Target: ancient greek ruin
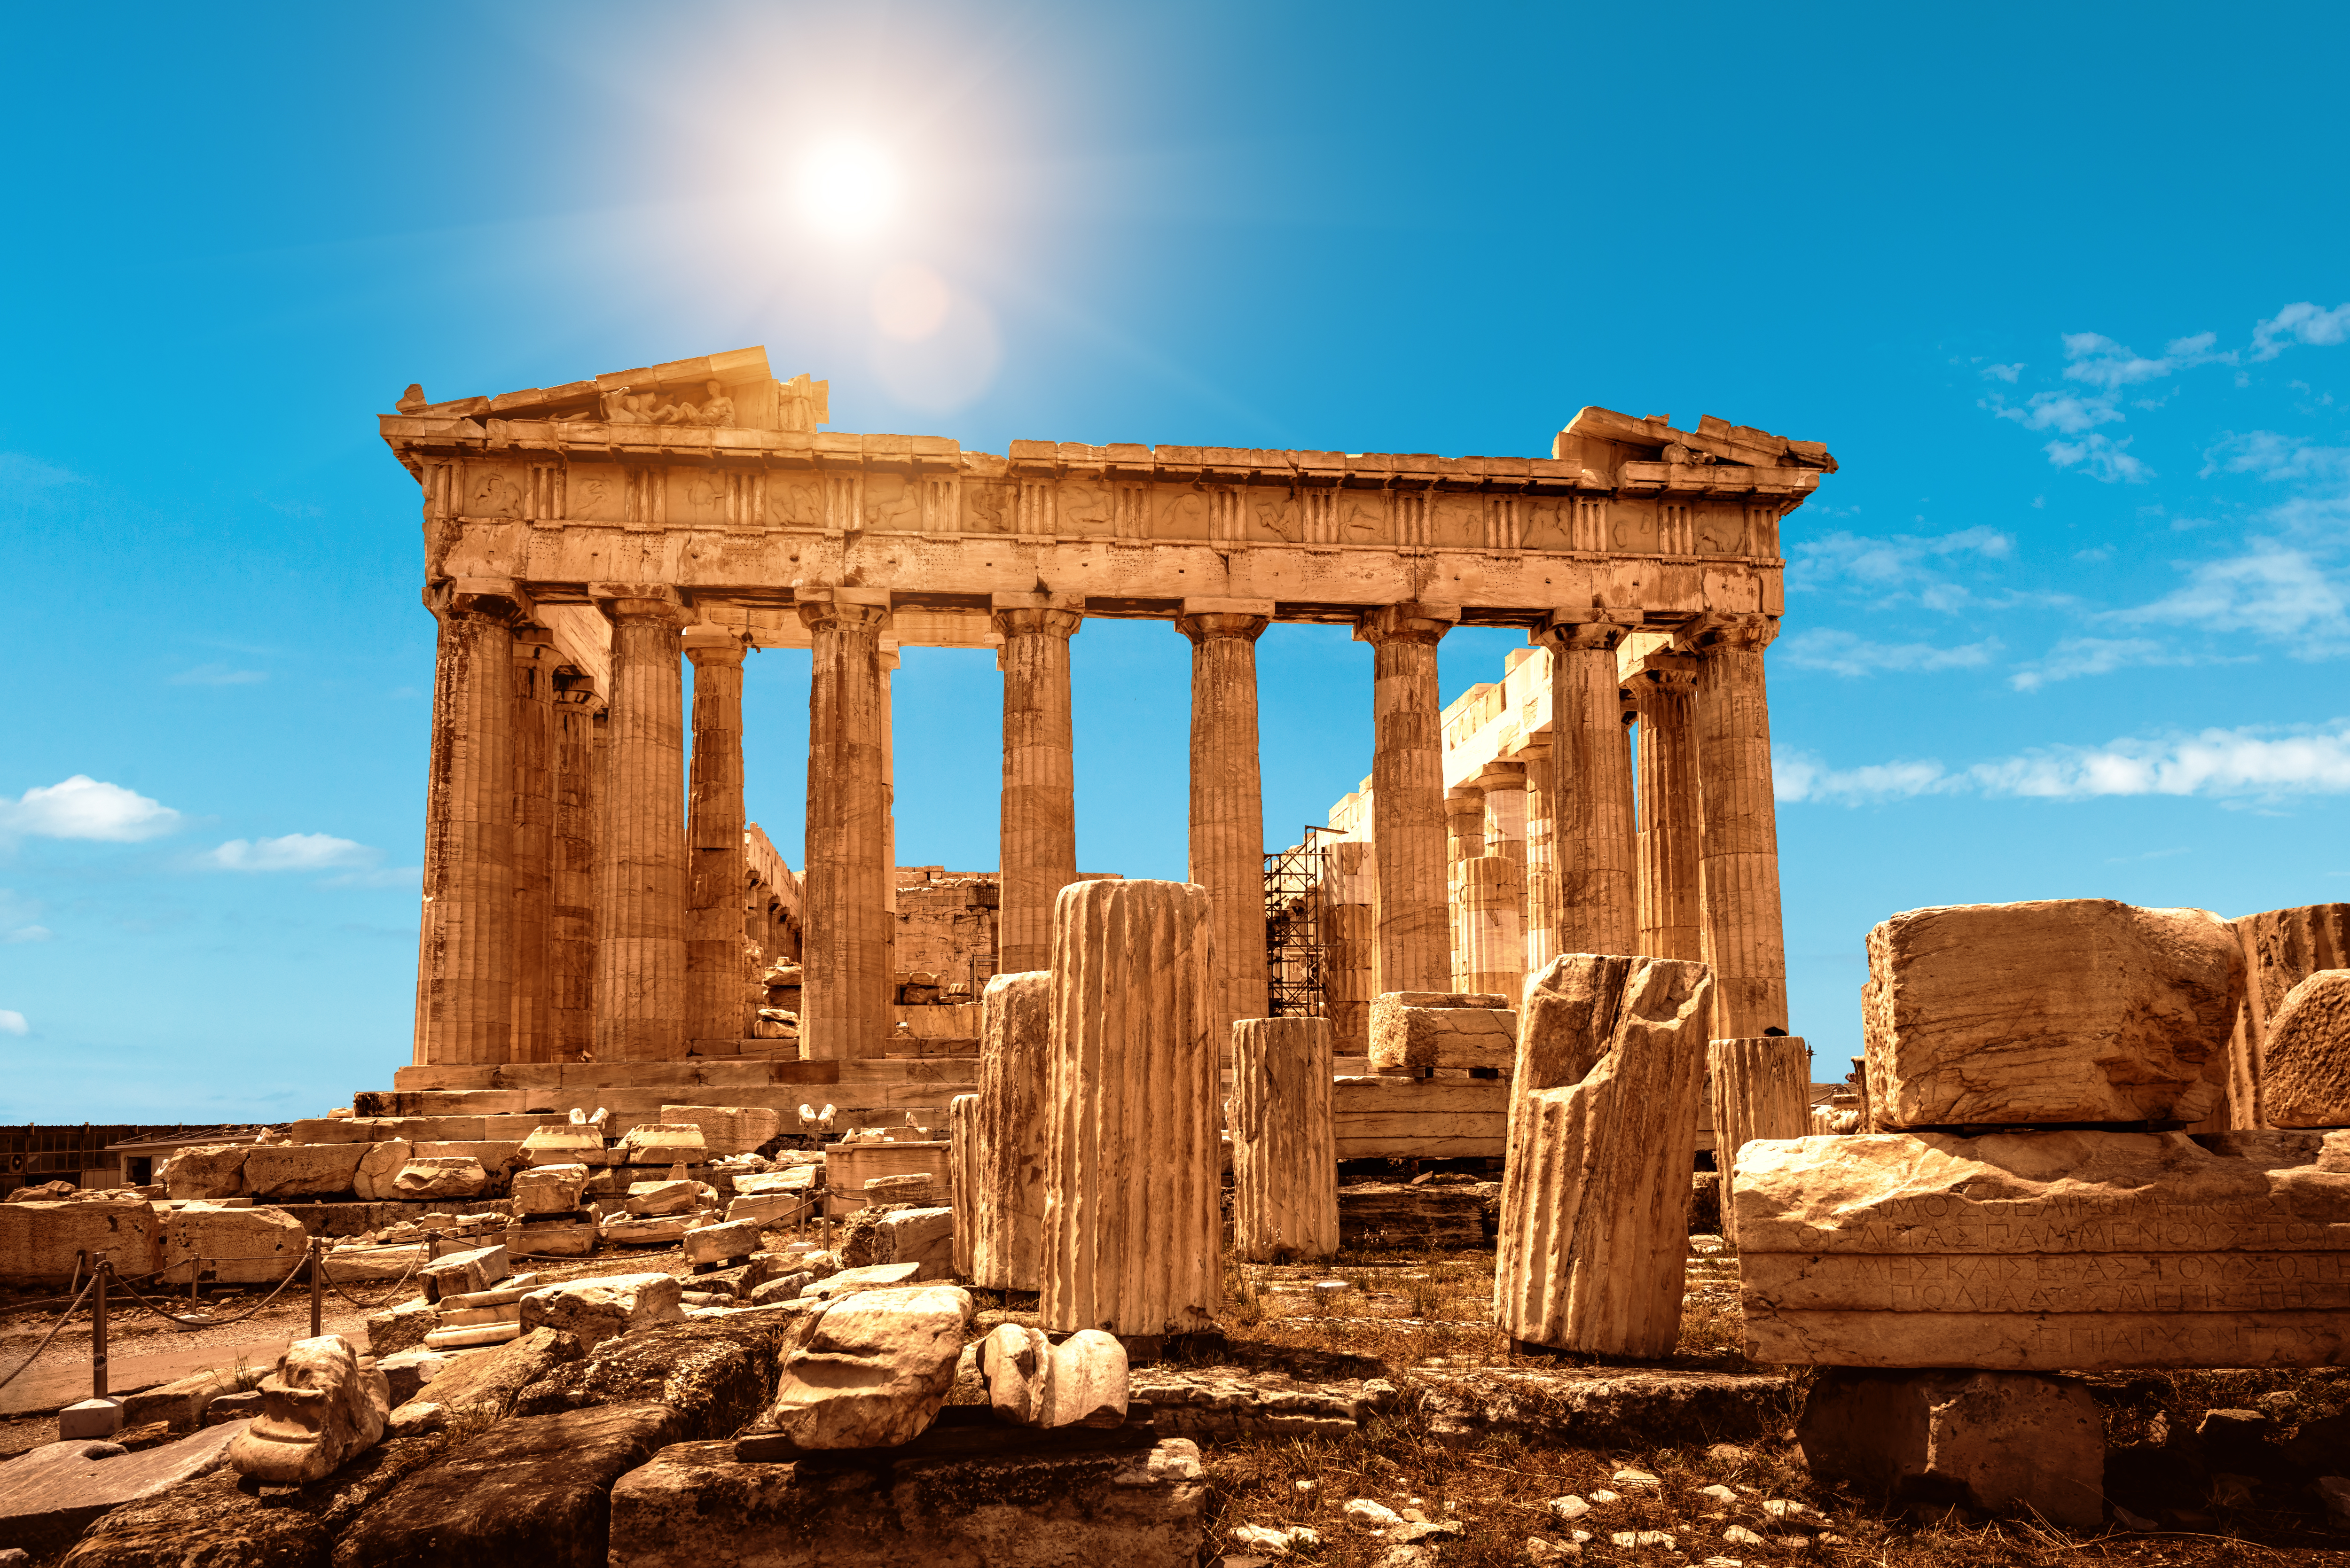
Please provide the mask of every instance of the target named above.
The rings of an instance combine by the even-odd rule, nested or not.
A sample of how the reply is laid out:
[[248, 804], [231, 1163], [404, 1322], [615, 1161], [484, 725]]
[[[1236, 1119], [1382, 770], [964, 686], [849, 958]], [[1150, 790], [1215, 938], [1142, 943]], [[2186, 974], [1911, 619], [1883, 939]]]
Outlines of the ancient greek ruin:
[[[1159, 1565], [2055, 1561], [1991, 1553], [2137, 1539], [2340, 1548], [2350, 1532], [2350, 903], [2241, 916], [2079, 896], [1877, 912], [1851, 1063], [1819, 1064], [1789, 1006], [1766, 672], [1797, 514], [1838, 467], [1822, 442], [1584, 406], [1522, 457], [958, 441], [832, 430], [829, 384], [752, 348], [463, 399], [407, 388], [375, 426], [421, 510], [421, 594], [436, 642], [410, 1062], [311, 1117], [109, 1141], [99, 1179], [25, 1184], [0, 1204], [1, 1385], [0, 1564], [410, 1563]], [[1189, 711], [1148, 715], [1190, 739], [1182, 880], [1081, 865], [1074, 691], [1088, 618], [1161, 622], [1191, 672]], [[892, 695], [906, 647], [995, 650], [1002, 753], [970, 769], [1001, 822], [993, 866], [899, 865]], [[1293, 842], [1267, 844], [1259, 693], [1275, 621], [1366, 644], [1367, 774]], [[783, 649], [807, 650], [805, 837], [777, 844], [746, 811], [746, 705]], [[1448, 701], [1437, 653], [1460, 628], [1505, 628], [1525, 644]]]

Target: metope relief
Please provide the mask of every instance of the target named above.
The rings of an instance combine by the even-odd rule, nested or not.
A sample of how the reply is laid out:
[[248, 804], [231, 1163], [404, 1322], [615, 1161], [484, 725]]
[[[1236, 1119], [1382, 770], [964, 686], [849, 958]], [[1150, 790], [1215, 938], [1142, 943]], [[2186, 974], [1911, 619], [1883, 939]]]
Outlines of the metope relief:
[[484, 518], [515, 519], [522, 516], [525, 492], [517, 472], [505, 466], [484, 467], [470, 464], [463, 510], [464, 515]]
[[565, 489], [565, 516], [578, 522], [618, 524], [626, 520], [627, 472], [616, 463], [571, 463]]
[[822, 481], [815, 477], [803, 477], [771, 474], [767, 487], [766, 515], [771, 522], [785, 528], [809, 529], [821, 528], [824, 521], [824, 501]]
[[885, 531], [920, 531], [922, 522], [921, 498], [914, 484], [901, 474], [876, 471], [864, 475], [863, 505], [866, 526]]
[[1211, 537], [1211, 510], [1208, 495], [1194, 488], [1162, 488], [1157, 497], [1157, 514], [1152, 532], [1155, 537], [1185, 540], [1201, 540]]

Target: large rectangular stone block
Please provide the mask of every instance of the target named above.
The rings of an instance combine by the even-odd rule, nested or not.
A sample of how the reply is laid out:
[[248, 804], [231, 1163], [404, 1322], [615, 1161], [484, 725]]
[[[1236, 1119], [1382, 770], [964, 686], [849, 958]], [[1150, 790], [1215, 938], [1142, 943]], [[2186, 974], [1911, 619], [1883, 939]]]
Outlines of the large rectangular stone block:
[[2245, 964], [2236, 935], [2220, 917], [2193, 909], [2143, 909], [2103, 898], [1923, 909], [1897, 915], [1869, 931], [1869, 978], [1863, 994], [1865, 1045], [1876, 1126], [1880, 1129], [1967, 1126], [2199, 1121], [2221, 1101], [2228, 1044], [2243, 991]]
[[279, 1209], [265, 1207], [219, 1209], [193, 1206], [169, 1212], [162, 1226], [158, 1266], [166, 1269], [165, 1282], [184, 1284], [192, 1279], [215, 1283], [274, 1283], [286, 1278], [307, 1252], [309, 1235], [300, 1221]]
[[[74, 1201], [0, 1202], [0, 1282], [24, 1285], [68, 1283], [77, 1273], [77, 1254], [110, 1257], [118, 1273], [128, 1276], [144, 1275], [158, 1267], [161, 1225], [156, 1209], [144, 1199], [88, 1199]], [[89, 1269], [86, 1261], [78, 1264], [78, 1272], [87, 1279]]]
[[[1762, 1361], [1862, 1366], [1974, 1366], [2005, 1371], [2137, 1367], [2350, 1365], [2350, 1132], [2326, 1133], [2305, 1165], [2214, 1153], [2180, 1134], [2143, 1135], [2073, 1130], [1981, 1136], [1887, 1134], [1755, 1141], [1745, 1146], [1732, 1182], [1750, 1354]], [[2272, 1152], [2291, 1159], [2308, 1153], [2307, 1139], [2297, 1141]]]
[[246, 1192], [261, 1202], [337, 1195], [352, 1191], [357, 1170], [369, 1145], [354, 1142], [321, 1145], [256, 1145], [247, 1150], [244, 1163], [244, 1180]]
[[777, 1111], [768, 1107], [687, 1105], [663, 1105], [659, 1112], [661, 1125], [691, 1125], [700, 1128], [708, 1155], [717, 1155], [753, 1152], [777, 1135], [782, 1121]]
[[1516, 1053], [1517, 1014], [1503, 996], [1486, 993], [1406, 992], [1382, 993], [1370, 1007], [1369, 1054], [1374, 1072], [1395, 1073], [1448, 1068], [1509, 1068]]

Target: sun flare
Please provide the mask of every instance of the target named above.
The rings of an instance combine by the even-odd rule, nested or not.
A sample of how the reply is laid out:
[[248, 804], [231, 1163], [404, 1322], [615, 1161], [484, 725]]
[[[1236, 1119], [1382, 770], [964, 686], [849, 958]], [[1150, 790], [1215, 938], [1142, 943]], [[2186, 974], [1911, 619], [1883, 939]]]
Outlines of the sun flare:
[[865, 141], [837, 140], [812, 150], [801, 166], [797, 186], [798, 204], [803, 214], [812, 224], [843, 238], [870, 234], [882, 226], [896, 211], [900, 192], [900, 178], [895, 162], [882, 149]]

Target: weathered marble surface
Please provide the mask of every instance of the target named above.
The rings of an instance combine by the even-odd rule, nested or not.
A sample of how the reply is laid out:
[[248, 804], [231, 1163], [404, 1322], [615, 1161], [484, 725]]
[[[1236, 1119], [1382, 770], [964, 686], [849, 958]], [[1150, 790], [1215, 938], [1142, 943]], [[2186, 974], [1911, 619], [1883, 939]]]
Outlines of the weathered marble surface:
[[2227, 1048], [2244, 987], [2244, 960], [2234, 931], [2215, 914], [2193, 909], [2142, 909], [2106, 898], [1929, 908], [1896, 915], [1868, 933], [1869, 979], [1863, 992], [1864, 1034], [1876, 1127], [1881, 1129], [1970, 1125], [2201, 1120], [2223, 1097]]
[[[1978, 1137], [1892, 1134], [1758, 1141], [1746, 1146], [1732, 1182], [1750, 1354], [1764, 1361], [1865, 1366], [1943, 1366], [2027, 1370], [2350, 1364], [2350, 1132], [2327, 1133], [2306, 1165], [2218, 1154], [2180, 1135], [2059, 1131]], [[2270, 1152], [2287, 1159], [2310, 1151], [2303, 1139]]]
[[2264, 1048], [2264, 1111], [2269, 1124], [2280, 1127], [2331, 1127], [2350, 1125], [2350, 969], [2322, 970], [2293, 986], [2268, 1023]]

